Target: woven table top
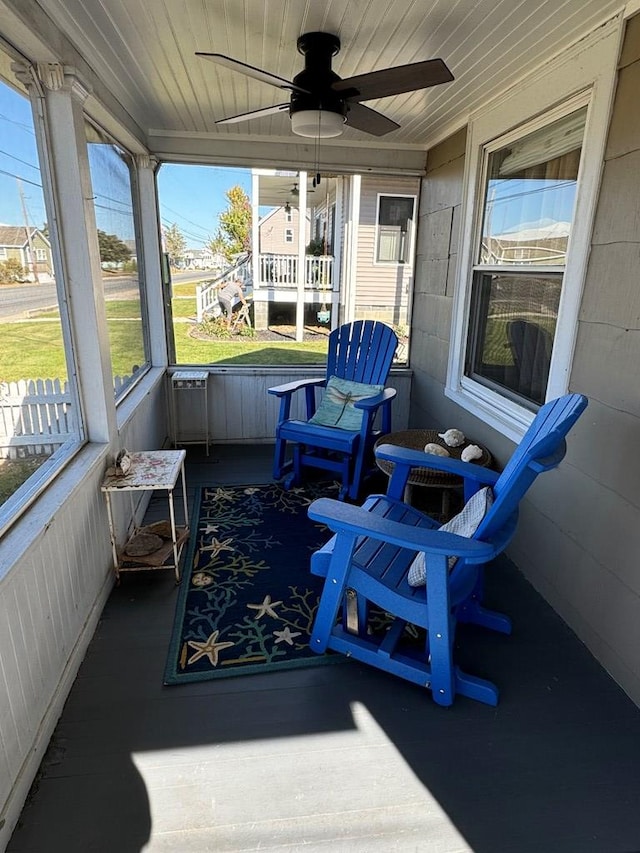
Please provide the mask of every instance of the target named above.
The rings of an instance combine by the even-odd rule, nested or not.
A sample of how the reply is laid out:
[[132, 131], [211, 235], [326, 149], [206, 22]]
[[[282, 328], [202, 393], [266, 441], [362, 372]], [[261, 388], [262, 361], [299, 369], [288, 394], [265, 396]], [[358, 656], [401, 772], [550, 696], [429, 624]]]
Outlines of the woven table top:
[[[384, 444], [396, 445], [403, 448], [422, 451], [427, 443], [434, 443], [438, 444], [447, 450], [451, 458], [460, 459], [463, 450], [471, 444], [477, 444], [483, 451], [482, 457], [475, 459], [472, 463], [489, 468], [493, 460], [489, 451], [484, 447], [471, 439], [466, 439], [464, 443], [457, 447], [449, 447], [438, 435], [438, 430], [416, 429], [411, 429], [383, 435], [376, 441], [375, 447]], [[407, 484], [434, 487], [456, 487], [462, 483], [462, 479], [455, 475], [427, 468], [414, 468], [411, 472]], [[376, 464], [388, 477], [392, 474], [394, 466], [392, 462], [376, 459]]]

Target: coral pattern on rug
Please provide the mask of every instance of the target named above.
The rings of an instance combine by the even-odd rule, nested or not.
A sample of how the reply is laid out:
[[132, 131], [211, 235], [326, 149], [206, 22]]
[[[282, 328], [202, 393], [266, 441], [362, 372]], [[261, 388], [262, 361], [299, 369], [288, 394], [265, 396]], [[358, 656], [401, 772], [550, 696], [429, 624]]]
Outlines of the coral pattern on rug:
[[276, 485], [204, 488], [196, 498], [191, 538], [184, 564], [164, 682], [172, 684], [332, 662], [341, 656], [313, 654], [307, 645], [324, 579], [309, 574], [310, 555], [332, 535], [325, 527], [310, 520], [307, 515], [308, 505], [319, 496], [337, 497], [337, 483], [321, 483], [287, 491]]

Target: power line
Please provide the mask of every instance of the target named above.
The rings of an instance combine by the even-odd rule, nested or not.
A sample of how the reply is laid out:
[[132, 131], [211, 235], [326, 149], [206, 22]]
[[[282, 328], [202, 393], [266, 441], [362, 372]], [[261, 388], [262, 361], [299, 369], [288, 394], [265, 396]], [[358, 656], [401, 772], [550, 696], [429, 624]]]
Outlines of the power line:
[[26, 183], [30, 184], [39, 188], [42, 190], [42, 185], [30, 180], [23, 177], [7, 171], [0, 169], [0, 174], [6, 175], [15, 179], [16, 178], [22, 180]]
[[34, 136], [35, 136], [35, 132], [33, 127], [21, 122], [19, 122], [5, 115], [0, 113], [0, 118], [25, 130]]
[[172, 213], [176, 216], [192, 225], [208, 234], [207, 229], [197, 223], [190, 220], [186, 217], [166, 205], [161, 203], [162, 209]]
[[[180, 228], [181, 233], [195, 241], [203, 244], [204, 246], [209, 240], [209, 234], [204, 239], [201, 235], [196, 235], [182, 228]], [[172, 227], [175, 223], [170, 222], [167, 220], [162, 220], [162, 226], [168, 229]]]
[[0, 154], [7, 156], [14, 160], [30, 167], [38, 171], [40, 171], [39, 165], [35, 165], [19, 158], [15, 156], [4, 150], [0, 149]]

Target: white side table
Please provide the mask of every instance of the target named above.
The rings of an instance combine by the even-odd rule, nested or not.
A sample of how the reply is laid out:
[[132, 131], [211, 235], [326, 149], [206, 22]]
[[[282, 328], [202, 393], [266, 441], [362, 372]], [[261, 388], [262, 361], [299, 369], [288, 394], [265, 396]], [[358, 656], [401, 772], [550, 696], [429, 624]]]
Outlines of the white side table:
[[[130, 454], [131, 468], [125, 476], [117, 476], [109, 472], [104, 479], [100, 490], [105, 493], [115, 573], [118, 580], [121, 572], [173, 568], [175, 572], [176, 582], [180, 581], [179, 561], [183, 545], [189, 534], [185, 471], [184, 470], [185, 450], [171, 450], [167, 451], [145, 451]], [[135, 519], [133, 492], [166, 490], [168, 498], [169, 518], [171, 537], [161, 548], [149, 555], [132, 557], [126, 554], [125, 548], [119, 549], [117, 545], [111, 498], [114, 492], [129, 492], [132, 515]], [[181, 475], [185, 525], [180, 527], [176, 526], [173, 496], [173, 491]], [[142, 529], [136, 526], [133, 536]], [[173, 563], [167, 561], [172, 555]]]

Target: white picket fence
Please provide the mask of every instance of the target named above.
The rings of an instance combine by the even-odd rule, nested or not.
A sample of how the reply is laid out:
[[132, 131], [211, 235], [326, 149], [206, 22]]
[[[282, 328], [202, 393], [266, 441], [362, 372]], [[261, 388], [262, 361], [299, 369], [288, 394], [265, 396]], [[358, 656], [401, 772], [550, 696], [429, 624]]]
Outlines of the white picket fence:
[[[78, 436], [68, 384], [57, 379], [37, 379], [12, 382], [0, 382], [0, 458], [18, 458], [31, 455], [50, 454], [69, 439]], [[130, 382], [131, 377], [114, 377], [115, 393]]]
[[36, 453], [43, 454], [50, 453], [72, 436], [73, 425], [71, 421], [71, 401], [66, 382], [61, 383], [59, 379], [39, 379], [0, 383], [0, 452], [3, 457], [15, 458]]

